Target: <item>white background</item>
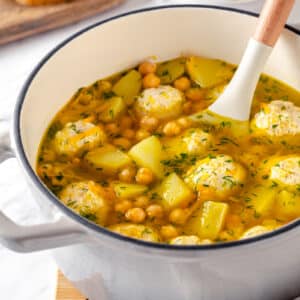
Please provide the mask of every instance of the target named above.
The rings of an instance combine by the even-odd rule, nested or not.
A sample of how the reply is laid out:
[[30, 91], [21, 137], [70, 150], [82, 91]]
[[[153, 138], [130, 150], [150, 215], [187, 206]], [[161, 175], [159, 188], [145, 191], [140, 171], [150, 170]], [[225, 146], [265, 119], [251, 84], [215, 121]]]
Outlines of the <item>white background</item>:
[[[189, 1], [147, 0], [128, 0], [125, 4], [108, 12], [78, 23], [53, 31], [0, 47], [0, 120], [4, 118], [9, 119], [13, 110], [14, 103], [25, 80], [35, 65], [56, 45], [71, 34], [97, 21], [122, 12], [147, 6], [164, 5], [178, 3], [188, 3], [217, 4], [237, 7], [249, 10], [258, 11], [263, 1], [253, 1], [243, 4], [237, 4], [245, 1]], [[0, 247], [0, 287], [1, 299], [12, 300], [51, 300], [55, 298], [56, 266], [46, 252], [33, 254], [17, 254]], [[22, 224], [39, 223], [39, 211], [26, 189], [26, 185], [15, 159], [11, 159], [0, 165], [0, 208], [12, 218]], [[296, 0], [297, 6], [289, 22], [300, 25], [300, 0]], [[0, 122], [0, 131], [4, 129], [4, 124]]]

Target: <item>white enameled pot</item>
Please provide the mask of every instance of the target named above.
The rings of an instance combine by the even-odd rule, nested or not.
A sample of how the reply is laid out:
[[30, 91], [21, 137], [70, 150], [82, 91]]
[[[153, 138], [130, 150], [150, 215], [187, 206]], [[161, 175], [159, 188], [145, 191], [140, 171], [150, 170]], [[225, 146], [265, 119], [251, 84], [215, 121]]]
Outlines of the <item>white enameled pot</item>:
[[[55, 114], [78, 88], [106, 76], [135, 65], [149, 56], [157, 55], [159, 61], [187, 54], [193, 54], [223, 59], [230, 62], [238, 63], [249, 38], [255, 26], [258, 17], [246, 12], [214, 7], [185, 5], [145, 9], [125, 14], [97, 24], [76, 34], [54, 49], [34, 70], [25, 84], [16, 105], [11, 136], [14, 151], [23, 169], [34, 198], [40, 205], [45, 216], [45, 224], [27, 227], [18, 226], [0, 212], [0, 241], [9, 248], [23, 253], [46, 249], [52, 249], [59, 266], [74, 283], [83, 288], [88, 281], [101, 286], [102, 294], [91, 296], [92, 300], [144, 300], [149, 299], [172, 300], [228, 299], [232, 300], [289, 299], [300, 294], [300, 220], [268, 234], [251, 239], [224, 244], [184, 247], [148, 243], [120, 236], [97, 226], [80, 217], [61, 204], [41, 182], [35, 172], [36, 157], [40, 141], [47, 126]], [[265, 71], [300, 90], [300, 32], [290, 27], [285, 30], [266, 67]], [[6, 137], [1, 138], [0, 157], [1, 161], [11, 155]]]

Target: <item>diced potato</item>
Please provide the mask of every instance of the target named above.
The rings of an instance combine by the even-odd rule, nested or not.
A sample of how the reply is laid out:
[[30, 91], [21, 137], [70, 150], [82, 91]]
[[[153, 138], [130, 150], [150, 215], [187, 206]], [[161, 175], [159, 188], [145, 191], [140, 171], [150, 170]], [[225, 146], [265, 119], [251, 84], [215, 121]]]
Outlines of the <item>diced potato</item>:
[[171, 83], [178, 78], [184, 74], [185, 70], [185, 59], [181, 58], [174, 60], [160, 64], [157, 69], [157, 74], [160, 78], [161, 80], [161, 84], [167, 84]]
[[108, 100], [107, 101], [107, 106], [105, 110], [105, 111], [102, 112], [99, 117], [100, 120], [107, 123], [115, 121], [125, 110], [126, 108], [126, 106], [123, 99], [120, 97], [113, 97]]
[[202, 208], [199, 208], [190, 216], [188, 221], [187, 222], [184, 227], [184, 232], [187, 234], [200, 236], [201, 234], [201, 222]]
[[162, 199], [163, 206], [167, 209], [172, 209], [178, 207], [186, 207], [189, 203], [194, 198], [194, 194], [191, 190], [176, 173], [173, 173], [166, 177], [158, 188], [158, 193]]
[[259, 216], [265, 216], [269, 215], [272, 211], [275, 200], [275, 197], [277, 192], [276, 190], [269, 187], [260, 186], [251, 190], [247, 198], [248, 201], [249, 199], [248, 205], [253, 206], [258, 217]]
[[86, 154], [85, 159], [90, 166], [95, 169], [99, 171], [103, 171], [104, 173], [111, 174], [115, 174], [123, 168], [131, 163], [132, 161], [128, 155], [115, 147], [111, 145], [105, 145], [92, 151], [91, 151]]
[[142, 225], [130, 224], [125, 223], [121, 224], [117, 224], [109, 227], [109, 229], [113, 231], [114, 232], [133, 238], [139, 239], [151, 242], [159, 242], [160, 240], [159, 234], [154, 230], [151, 227]]
[[275, 210], [276, 216], [280, 219], [286, 219], [295, 218], [300, 216], [300, 196], [299, 192], [298, 194], [294, 192], [289, 192], [285, 190], [282, 190], [277, 196], [276, 201], [276, 205]]
[[141, 195], [148, 191], [148, 187], [143, 185], [134, 184], [120, 183], [115, 183], [114, 186], [114, 190], [116, 194], [117, 197], [122, 198], [133, 198]]
[[223, 229], [226, 216], [228, 212], [229, 207], [228, 204], [220, 202], [206, 201], [203, 205], [203, 209], [201, 219], [201, 228], [200, 230], [202, 239], [203, 238], [207, 238], [212, 240], [216, 239], [218, 235], [221, 231]]
[[115, 94], [124, 98], [126, 104], [129, 105], [133, 103], [134, 99], [139, 93], [141, 91], [142, 85], [142, 79], [141, 75], [138, 71], [134, 70], [130, 70], [127, 74], [120, 78], [120, 80], [114, 85], [112, 90]]
[[234, 121], [230, 118], [225, 117], [214, 113], [209, 110], [203, 110], [201, 111], [196, 113], [188, 117], [192, 122], [200, 124], [209, 124], [219, 130], [219, 129], [223, 131], [223, 130], [230, 129], [230, 132], [234, 137], [239, 138], [249, 134], [249, 122], [247, 121], [242, 121], [234, 120]]
[[162, 147], [160, 142], [158, 138], [154, 136], [150, 136], [132, 147], [128, 153], [131, 158], [135, 161], [138, 166], [143, 167], [149, 168], [158, 178], [163, 178], [163, 168], [161, 163], [162, 157]]
[[230, 65], [223, 62], [219, 60], [215, 60], [199, 57], [192, 56], [188, 58], [186, 63], [187, 71], [191, 78], [203, 88], [211, 87], [221, 83], [231, 78], [233, 73], [232, 71], [233, 67]]

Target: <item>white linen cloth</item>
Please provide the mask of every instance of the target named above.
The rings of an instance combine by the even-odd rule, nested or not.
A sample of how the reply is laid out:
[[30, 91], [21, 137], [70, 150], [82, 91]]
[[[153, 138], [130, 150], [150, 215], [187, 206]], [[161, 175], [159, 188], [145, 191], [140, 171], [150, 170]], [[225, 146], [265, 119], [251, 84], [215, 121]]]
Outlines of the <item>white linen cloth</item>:
[[[85, 21], [20, 41], [0, 47], [0, 120], [11, 116], [15, 101], [25, 80], [35, 65], [56, 45], [71, 34], [97, 21], [129, 10], [158, 5], [183, 4], [189, 3], [212, 4], [242, 8], [247, 10], [258, 11], [263, 1], [220, 1], [189, 1], [149, 0], [128, 0], [121, 6]], [[55, 296], [56, 276], [56, 267], [47, 251], [31, 254], [20, 254], [14, 253], [0, 246], [0, 287], [1, 299], [12, 300], [54, 300]], [[36, 224], [40, 222], [39, 209], [27, 190], [25, 181], [15, 159], [10, 159], [0, 165], [0, 208], [15, 221], [21, 224]], [[300, 25], [300, 6], [297, 0], [297, 6], [290, 19], [291, 23]], [[0, 123], [0, 131], [4, 129], [3, 124]]]

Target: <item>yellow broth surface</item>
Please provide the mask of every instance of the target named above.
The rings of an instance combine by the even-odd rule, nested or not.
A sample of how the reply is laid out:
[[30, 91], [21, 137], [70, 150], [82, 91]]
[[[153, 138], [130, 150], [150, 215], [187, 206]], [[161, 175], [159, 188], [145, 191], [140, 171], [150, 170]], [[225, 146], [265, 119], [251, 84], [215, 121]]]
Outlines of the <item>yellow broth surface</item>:
[[137, 67], [95, 82], [91, 85], [78, 90], [52, 121], [41, 143], [37, 161], [37, 173], [50, 190], [67, 206], [88, 220], [121, 234], [144, 240], [178, 245], [205, 244], [243, 239], [271, 231], [299, 217], [300, 207], [300, 92], [267, 75], [261, 75], [254, 97], [249, 125], [246, 131], [242, 131], [240, 124], [230, 120], [221, 120], [214, 124], [204, 124], [199, 114], [218, 98], [234, 74], [236, 67], [223, 61], [196, 57], [180, 57], [163, 63], [143, 62]]

